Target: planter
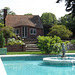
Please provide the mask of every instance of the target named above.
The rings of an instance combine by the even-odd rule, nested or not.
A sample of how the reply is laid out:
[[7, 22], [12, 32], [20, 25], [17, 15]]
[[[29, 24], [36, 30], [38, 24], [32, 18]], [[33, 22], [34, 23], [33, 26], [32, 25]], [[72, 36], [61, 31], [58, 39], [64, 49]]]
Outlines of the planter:
[[6, 55], [7, 53], [7, 48], [0, 48], [0, 55]]
[[26, 51], [26, 46], [24, 45], [8, 45], [6, 46], [7, 48], [7, 52], [19, 52]]

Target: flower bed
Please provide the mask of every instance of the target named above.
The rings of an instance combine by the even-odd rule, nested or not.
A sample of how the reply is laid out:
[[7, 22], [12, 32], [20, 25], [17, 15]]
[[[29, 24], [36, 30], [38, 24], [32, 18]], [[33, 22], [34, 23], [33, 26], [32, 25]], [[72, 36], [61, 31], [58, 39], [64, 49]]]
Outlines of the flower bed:
[[8, 42], [6, 46], [7, 48], [7, 52], [19, 52], [27, 50], [26, 49], [25, 43], [21, 40], [17, 40], [14, 38], [10, 38], [9, 37]]

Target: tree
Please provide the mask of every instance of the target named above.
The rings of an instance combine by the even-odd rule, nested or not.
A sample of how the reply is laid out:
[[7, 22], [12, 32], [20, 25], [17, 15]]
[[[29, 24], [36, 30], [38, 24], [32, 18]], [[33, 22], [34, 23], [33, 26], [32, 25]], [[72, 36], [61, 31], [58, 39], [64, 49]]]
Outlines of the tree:
[[12, 37], [16, 37], [15, 33], [13, 33], [13, 28], [12, 27], [4, 26], [6, 27], [1, 27], [0, 29], [0, 33], [3, 33], [6, 40], [6, 45], [7, 43], [8, 38]]
[[26, 13], [28, 14], [23, 14], [26, 15], [32, 15], [32, 13]]
[[49, 31], [48, 36], [54, 36], [55, 35], [61, 37], [63, 39], [69, 38], [72, 34], [72, 32], [67, 28], [65, 27], [67, 26], [61, 25], [55, 25], [51, 28], [50, 29], [50, 33]]
[[72, 18], [71, 19], [72, 15], [66, 14], [66, 15], [60, 18], [59, 17], [58, 24], [61, 25], [67, 25], [70, 21]]
[[68, 28], [73, 32], [74, 35], [75, 33], [75, 17], [72, 19], [71, 17], [73, 16], [68, 14], [64, 16], [59, 19], [59, 23], [57, 24], [64, 25]]
[[[66, 4], [66, 11], [71, 11], [72, 15], [73, 18], [75, 15], [75, 0], [65, 0]], [[57, 0], [56, 4], [57, 3], [58, 3], [63, 0]]]
[[41, 17], [41, 18], [43, 25], [50, 25], [57, 24], [57, 20], [55, 15], [52, 13], [43, 13]]
[[4, 9], [7, 9], [7, 14], [16, 15], [16, 13], [12, 11], [11, 10], [9, 7], [4, 7]]
[[5, 39], [3, 35], [3, 33], [1, 33], [0, 36], [0, 48], [3, 48], [5, 44]]
[[5, 26], [4, 25], [4, 24], [0, 23], [0, 28]]
[[9, 7], [4, 7], [4, 8], [0, 10], [0, 23], [4, 24], [2, 23], [4, 23], [3, 18], [3, 12], [4, 14], [3, 9], [7, 9], [7, 14], [10, 14], [15, 15], [16, 13], [12, 11], [11, 11]]

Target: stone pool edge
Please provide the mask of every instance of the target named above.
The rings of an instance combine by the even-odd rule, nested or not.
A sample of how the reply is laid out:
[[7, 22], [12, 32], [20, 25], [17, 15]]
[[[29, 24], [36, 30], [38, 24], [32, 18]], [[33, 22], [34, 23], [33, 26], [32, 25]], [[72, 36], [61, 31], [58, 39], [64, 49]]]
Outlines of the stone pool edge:
[[0, 75], [7, 75], [7, 74], [2, 61], [0, 57]]
[[[62, 56], [62, 54], [58, 54], [50, 55], [51, 54], [47, 55], [43, 54], [44, 55], [40, 54], [17, 54], [15, 55], [0, 55], [0, 59], [2, 57], [12, 57], [25, 56]], [[75, 53], [65, 53], [65, 55], [75, 55]]]

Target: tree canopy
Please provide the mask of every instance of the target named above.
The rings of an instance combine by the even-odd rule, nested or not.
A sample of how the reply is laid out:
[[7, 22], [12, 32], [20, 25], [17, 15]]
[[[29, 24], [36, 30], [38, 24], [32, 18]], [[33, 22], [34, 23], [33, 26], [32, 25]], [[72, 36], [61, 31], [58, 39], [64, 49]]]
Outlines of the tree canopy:
[[[65, 3], [66, 7], [66, 11], [71, 11], [72, 15], [72, 17], [75, 17], [75, 0], [65, 0], [66, 4]], [[63, 0], [57, 0], [56, 4], [57, 3], [58, 3]]]
[[69, 38], [72, 34], [72, 32], [67, 28], [65, 27], [67, 26], [61, 25], [54, 25], [51, 29], [50, 27], [50, 32], [47, 34], [50, 36], [54, 36], [55, 35], [61, 37], [63, 39]]
[[4, 23], [3, 20], [3, 12], [4, 14], [3, 9], [7, 9], [7, 14], [10, 14], [15, 15], [16, 13], [12, 11], [11, 10], [9, 7], [4, 7], [4, 8], [0, 10], [0, 23], [4, 24], [2, 23]]
[[26, 15], [32, 15], [32, 13], [26, 13], [28, 14], [23, 14]]
[[5, 25], [0, 23], [0, 34], [3, 33], [4, 35], [5, 40], [6, 38], [6, 44], [8, 39], [8, 38], [12, 37], [16, 37], [15, 33], [13, 32], [13, 28], [12, 27], [4, 26], [2, 25]]
[[72, 20], [71, 16], [72, 18], [72, 15], [66, 14], [66, 15], [60, 18], [58, 22], [60, 22], [57, 24], [64, 25], [68, 28], [73, 32], [74, 35], [75, 33], [75, 16]]
[[52, 13], [43, 13], [41, 17], [41, 18], [43, 25], [50, 25], [57, 24], [57, 20], [55, 15]]

